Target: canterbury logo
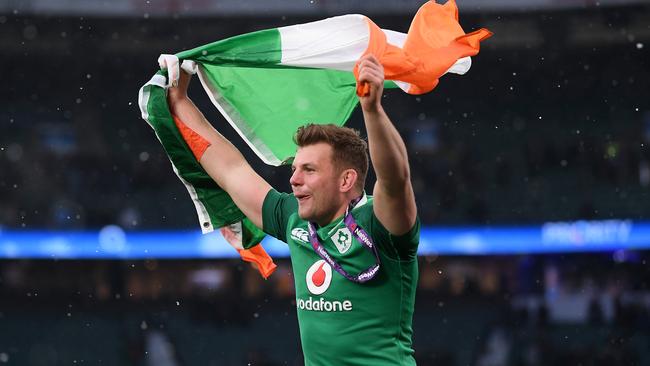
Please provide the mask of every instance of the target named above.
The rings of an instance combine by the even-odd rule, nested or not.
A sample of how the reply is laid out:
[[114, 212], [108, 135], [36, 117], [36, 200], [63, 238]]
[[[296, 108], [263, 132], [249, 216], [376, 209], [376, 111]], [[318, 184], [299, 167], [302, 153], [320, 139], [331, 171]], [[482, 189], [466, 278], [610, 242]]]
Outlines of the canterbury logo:
[[308, 243], [309, 241], [309, 235], [307, 231], [307, 230], [300, 228], [294, 228], [291, 232], [291, 237], [292, 239]]

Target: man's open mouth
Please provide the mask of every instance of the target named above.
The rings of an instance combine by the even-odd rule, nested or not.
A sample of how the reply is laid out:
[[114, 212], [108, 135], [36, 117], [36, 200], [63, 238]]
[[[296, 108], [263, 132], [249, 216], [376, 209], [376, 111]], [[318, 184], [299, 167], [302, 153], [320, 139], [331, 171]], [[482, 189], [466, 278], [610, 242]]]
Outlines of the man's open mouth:
[[310, 195], [302, 194], [296, 194], [295, 196], [298, 200], [299, 202], [303, 202], [307, 200], [307, 199], [311, 197]]

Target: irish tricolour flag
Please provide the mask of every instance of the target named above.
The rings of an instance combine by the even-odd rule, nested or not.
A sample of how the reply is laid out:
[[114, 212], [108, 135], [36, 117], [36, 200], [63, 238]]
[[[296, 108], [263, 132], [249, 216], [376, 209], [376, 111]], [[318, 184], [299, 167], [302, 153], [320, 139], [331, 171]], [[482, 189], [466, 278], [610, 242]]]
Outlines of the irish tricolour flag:
[[466, 35], [458, 23], [457, 7], [453, 0], [443, 5], [430, 1], [421, 7], [412, 21], [408, 34], [382, 29], [366, 16], [354, 14], [340, 16], [314, 22], [254, 32], [222, 40], [176, 54], [180, 60], [188, 59], [197, 62], [200, 81], [216, 107], [262, 160], [268, 164], [279, 165], [295, 154], [292, 137], [298, 127], [307, 123], [327, 123], [344, 124], [357, 104], [356, 64], [362, 55], [373, 53], [384, 65], [388, 87], [398, 87], [410, 94], [422, 94], [430, 91], [437, 85], [439, 77], [446, 73], [463, 74], [469, 70], [472, 56], [478, 54], [480, 41], [490, 36], [490, 32], [484, 28]]
[[[178, 59], [196, 61], [200, 82], [217, 108], [261, 159], [268, 164], [279, 165], [292, 157], [296, 150], [292, 137], [299, 126], [309, 123], [332, 123], [344, 125], [358, 102], [357, 94], [364, 95], [366, 86], [357, 84], [357, 62], [365, 54], [373, 54], [384, 66], [387, 87], [399, 88], [410, 94], [421, 94], [431, 91], [445, 73], [465, 74], [471, 66], [470, 56], [478, 54], [480, 42], [492, 34], [484, 28], [466, 35], [460, 26], [455, 2], [450, 0], [442, 6], [430, 0], [421, 7], [414, 18], [407, 34], [383, 29], [363, 15], [344, 15], [310, 23], [254, 32], [230, 38], [176, 54]], [[187, 189], [195, 205], [201, 228], [204, 234], [220, 227], [227, 241], [238, 250], [243, 259], [256, 263], [265, 278], [276, 267], [259, 243], [265, 234], [250, 222], [235, 205], [229, 195], [218, 186], [203, 169], [178, 129], [181, 125], [169, 111], [166, 95], [168, 82], [165, 70], [161, 70], [140, 89], [139, 102], [142, 116], [154, 130], [170, 159], [173, 169]]]

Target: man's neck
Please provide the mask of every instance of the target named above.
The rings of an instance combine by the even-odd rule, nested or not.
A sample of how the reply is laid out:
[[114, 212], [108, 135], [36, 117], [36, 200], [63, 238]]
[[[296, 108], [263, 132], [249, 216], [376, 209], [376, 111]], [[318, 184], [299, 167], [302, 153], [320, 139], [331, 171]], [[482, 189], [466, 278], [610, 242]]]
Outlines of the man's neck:
[[331, 214], [324, 218], [316, 221], [319, 227], [324, 227], [330, 224], [336, 220], [336, 219], [345, 214], [348, 204], [344, 204], [337, 210]]
[[354, 199], [358, 197], [364, 193], [360, 194], [356, 194], [352, 196], [348, 196], [341, 204], [338, 209], [331, 214], [321, 220], [317, 220], [316, 223], [320, 227], [324, 227], [330, 224], [345, 214], [349, 204]]

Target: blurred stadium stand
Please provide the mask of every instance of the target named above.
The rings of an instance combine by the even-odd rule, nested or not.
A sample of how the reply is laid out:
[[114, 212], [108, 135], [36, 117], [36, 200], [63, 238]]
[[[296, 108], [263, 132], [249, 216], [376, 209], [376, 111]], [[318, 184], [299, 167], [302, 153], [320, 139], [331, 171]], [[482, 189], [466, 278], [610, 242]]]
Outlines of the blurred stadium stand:
[[[464, 77], [445, 76], [434, 92], [416, 98], [392, 90], [385, 98], [386, 108], [408, 144], [420, 215], [425, 225], [540, 225], [553, 220], [650, 220], [650, 104], [650, 4], [646, 1], [521, 1], [460, 1], [461, 21], [466, 31], [485, 26], [495, 32]], [[198, 229], [194, 209], [149, 127], [140, 119], [136, 92], [157, 68], [157, 56], [249, 31], [309, 21], [347, 12], [367, 13], [382, 27], [405, 31], [419, 2], [284, 1], [260, 10], [253, 1], [166, 1], [155, 4], [143, 1], [0, 1], [0, 194], [0, 230], [96, 230], [111, 224], [130, 230]], [[71, 261], [23, 259], [0, 259], [0, 365], [302, 365], [289, 261], [279, 259], [280, 269], [266, 282], [251, 267], [236, 260], [177, 260]], [[650, 256], [647, 251], [617, 251], [613, 253], [497, 256], [421, 256], [414, 340], [418, 365], [650, 365]], [[277, 188], [288, 191], [288, 169], [263, 166], [218, 114], [196, 84], [193, 97], [224, 135], [234, 140], [256, 168]], [[357, 110], [349, 124], [360, 129], [361, 117]]]

